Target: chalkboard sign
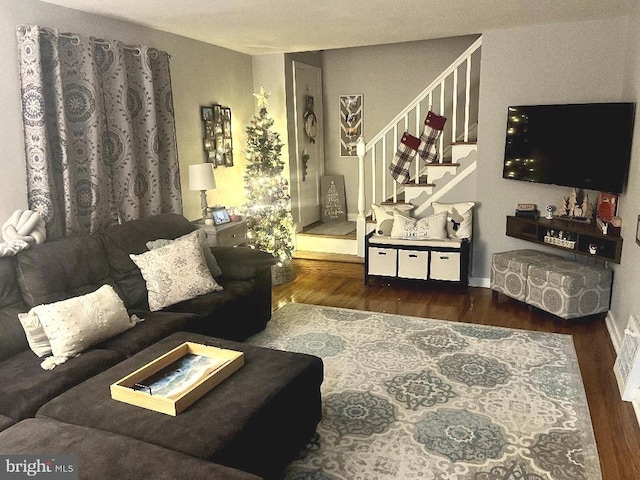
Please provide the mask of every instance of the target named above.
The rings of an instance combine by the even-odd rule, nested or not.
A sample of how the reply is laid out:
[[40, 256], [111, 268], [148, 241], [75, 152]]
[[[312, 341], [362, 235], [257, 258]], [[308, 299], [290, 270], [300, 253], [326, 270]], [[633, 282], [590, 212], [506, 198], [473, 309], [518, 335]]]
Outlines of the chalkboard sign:
[[346, 221], [346, 209], [344, 180], [344, 176], [339, 175], [333, 176], [325, 176], [321, 177], [321, 192], [322, 214], [322, 220], [324, 223], [333, 222], [342, 222]]

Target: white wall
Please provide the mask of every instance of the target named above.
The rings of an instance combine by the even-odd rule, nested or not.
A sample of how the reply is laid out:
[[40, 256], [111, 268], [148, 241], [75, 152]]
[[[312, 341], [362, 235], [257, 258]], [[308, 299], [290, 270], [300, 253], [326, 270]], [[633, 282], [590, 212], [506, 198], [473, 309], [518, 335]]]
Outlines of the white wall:
[[[287, 118], [287, 94], [285, 86], [285, 56], [282, 54], [267, 54], [252, 57], [254, 81], [253, 87], [255, 92], [259, 92], [262, 85], [266, 92], [271, 94], [268, 100], [269, 104], [267, 108], [268, 112], [274, 119], [273, 132], [278, 133], [283, 144], [281, 152], [281, 158], [285, 164], [283, 174], [285, 178], [289, 179], [289, 146]], [[260, 112], [255, 101], [255, 113]]]
[[60, 29], [64, 32], [72, 32], [100, 37], [118, 39], [128, 44], [144, 44], [168, 51], [173, 57], [171, 68], [179, 158], [181, 167], [184, 210], [185, 215], [192, 220], [200, 216], [199, 193], [188, 191], [187, 164], [205, 161], [202, 146], [202, 126], [200, 118], [200, 106], [218, 103], [231, 107], [235, 166], [231, 168], [220, 167], [216, 169], [217, 189], [208, 193], [209, 204], [221, 203], [239, 206], [244, 200], [242, 177], [245, 162], [240, 147], [246, 143], [244, 127], [252, 118], [254, 101], [251, 56], [170, 34], [33, 0], [0, 0], [0, 43], [4, 49], [4, 54], [0, 56], [0, 103], [3, 111], [0, 117], [0, 130], [2, 134], [2, 146], [0, 188], [0, 223], [4, 221], [15, 209], [27, 209], [25, 164], [21, 118], [20, 95], [17, 67], [17, 45], [15, 26], [21, 24], [36, 24]]
[[[339, 96], [347, 94], [363, 94], [364, 122], [363, 133], [366, 138], [371, 138], [433, 81], [447, 67], [476, 40], [477, 36], [464, 36], [441, 39], [365, 47], [322, 51], [323, 87], [324, 94], [325, 170], [326, 175], [344, 175], [345, 179], [358, 178], [358, 157], [340, 158], [340, 139]], [[357, 214], [357, 183], [346, 181], [346, 195], [347, 213]]]
[[[502, 179], [507, 109], [509, 105], [622, 101], [626, 44], [628, 25], [625, 17], [607, 20], [510, 29], [483, 33], [478, 140], [477, 200], [472, 277], [489, 278], [491, 257], [493, 252], [532, 247], [531, 243], [505, 236], [506, 215], [513, 215], [517, 202], [534, 203], [543, 209], [548, 204], [558, 205], [570, 191], [568, 187], [549, 186]], [[626, 226], [623, 230], [626, 251], [633, 240], [632, 219], [628, 215], [622, 218]], [[634, 258], [627, 258], [623, 252], [622, 261], [633, 263]], [[638, 160], [633, 159], [632, 168], [637, 170]], [[595, 202], [594, 192], [588, 197]], [[615, 288], [621, 287], [616, 277]]]
[[[619, 342], [630, 315], [640, 318], [640, 295], [638, 295], [640, 282], [640, 246], [635, 242], [637, 218], [640, 213], [640, 110], [636, 106], [636, 112], [634, 134], [629, 180], [625, 194], [620, 199], [619, 214], [623, 220], [622, 235], [624, 239], [621, 264], [615, 268], [614, 287], [611, 310], [608, 317], [610, 330], [615, 346]], [[629, 20], [629, 39], [625, 53], [624, 99], [639, 102], [640, 98], [640, 4], [636, 2], [636, 12]]]

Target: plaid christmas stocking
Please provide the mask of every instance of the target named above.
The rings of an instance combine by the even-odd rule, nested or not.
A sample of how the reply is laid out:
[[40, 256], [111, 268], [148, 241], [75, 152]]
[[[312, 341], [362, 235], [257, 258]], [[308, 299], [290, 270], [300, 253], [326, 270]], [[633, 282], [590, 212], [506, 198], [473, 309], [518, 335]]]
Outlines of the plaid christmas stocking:
[[401, 142], [395, 155], [389, 167], [390, 174], [397, 182], [403, 184], [409, 182], [410, 178], [409, 171], [412, 162], [420, 145], [420, 140], [406, 132], [402, 136]]
[[437, 159], [437, 153], [434, 147], [442, 131], [446, 122], [446, 118], [429, 111], [424, 122], [425, 127], [420, 137], [420, 144], [417, 150], [420, 157], [425, 163], [434, 163]]

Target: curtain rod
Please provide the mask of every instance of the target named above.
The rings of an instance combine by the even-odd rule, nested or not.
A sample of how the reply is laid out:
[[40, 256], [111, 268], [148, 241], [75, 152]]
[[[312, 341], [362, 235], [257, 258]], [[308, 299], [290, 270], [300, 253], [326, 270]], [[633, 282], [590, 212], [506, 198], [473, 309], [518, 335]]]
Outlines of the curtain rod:
[[[80, 41], [80, 36], [76, 34], [66, 33], [61, 33], [57, 32], [56, 35], [64, 38], [71, 39], [72, 43], [77, 45]], [[103, 39], [93, 38], [93, 41], [101, 45], [108, 50], [112, 47], [109, 42]], [[141, 55], [141, 49], [140, 47], [124, 45], [123, 43], [123, 48], [125, 49], [134, 51], [136, 55]], [[155, 55], [155, 58], [157, 58], [159, 50], [152, 47], [148, 47], [150, 48], [149, 53], [151, 55]], [[52, 35], [52, 30], [46, 27], [41, 29], [41, 32], [47, 35]], [[26, 33], [26, 26], [22, 25], [17, 27], [21, 34]], [[169, 59], [173, 60], [173, 56], [167, 52]]]

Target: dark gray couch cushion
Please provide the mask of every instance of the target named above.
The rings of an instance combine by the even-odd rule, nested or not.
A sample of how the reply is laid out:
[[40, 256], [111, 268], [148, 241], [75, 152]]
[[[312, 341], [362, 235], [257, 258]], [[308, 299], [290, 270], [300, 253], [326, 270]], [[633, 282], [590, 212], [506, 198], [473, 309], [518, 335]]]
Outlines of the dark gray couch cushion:
[[19, 290], [14, 271], [14, 257], [2, 257], [0, 260], [0, 361], [4, 360], [17, 353], [29, 348], [25, 334], [18, 318], [18, 313], [23, 313], [29, 310], [22, 299], [22, 295]]
[[124, 357], [115, 351], [93, 349], [83, 352], [80, 356], [73, 358], [49, 371], [40, 368], [41, 359], [30, 350], [26, 350], [0, 362], [0, 383], [2, 390], [0, 397], [0, 414], [17, 421], [34, 416], [39, 407], [59, 394], [119, 362]]
[[14, 267], [14, 257], [0, 257], [0, 308], [11, 305], [12, 305], [24, 302], [15, 280]]
[[232, 280], [222, 277], [219, 281], [224, 290], [207, 294], [167, 307], [167, 309], [184, 312], [198, 312], [201, 316], [188, 322], [187, 330], [208, 335], [238, 341], [242, 341], [254, 334], [264, 329], [271, 313], [270, 271], [266, 271], [269, 278], [261, 280], [261, 276], [247, 280]]
[[23, 313], [28, 311], [28, 307], [24, 304], [17, 304], [0, 308], [0, 362], [18, 353], [30, 349], [24, 331], [18, 317], [18, 313]]
[[16, 423], [14, 420], [4, 415], [0, 414], [0, 431], [2, 431], [8, 428]]
[[29, 307], [56, 302], [65, 299], [93, 292], [103, 285], [109, 284], [115, 287], [101, 238], [88, 236], [67, 237], [57, 240], [33, 246], [16, 256], [16, 276], [20, 290], [25, 302]]
[[216, 246], [210, 248], [216, 258], [221, 269], [223, 278], [235, 280], [244, 280], [253, 278], [266, 269], [270, 271], [272, 265], [275, 265], [276, 259], [271, 254], [250, 248], [244, 247], [228, 247]]
[[119, 435], [70, 424], [66, 424], [47, 419], [27, 419], [0, 433], [0, 451], [4, 454], [16, 454], [29, 455], [38, 454], [57, 455], [74, 454], [78, 456], [78, 478], [90, 480], [138, 479], [171, 480], [185, 479], [196, 480], [259, 480], [259, 477], [240, 471], [198, 459], [150, 444]]
[[134, 354], [171, 334], [181, 330], [188, 322], [200, 318], [199, 315], [186, 313], [132, 311], [141, 318], [145, 320], [138, 323], [132, 328], [118, 335], [99, 344], [95, 345], [96, 348], [116, 351], [124, 357], [128, 357]]
[[23, 313], [28, 311], [28, 307], [24, 303], [15, 278], [14, 269], [14, 258], [10, 257], [2, 257], [0, 260], [0, 361], [29, 348], [24, 331], [17, 317], [18, 313]]

